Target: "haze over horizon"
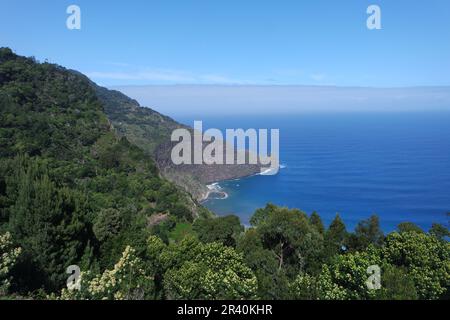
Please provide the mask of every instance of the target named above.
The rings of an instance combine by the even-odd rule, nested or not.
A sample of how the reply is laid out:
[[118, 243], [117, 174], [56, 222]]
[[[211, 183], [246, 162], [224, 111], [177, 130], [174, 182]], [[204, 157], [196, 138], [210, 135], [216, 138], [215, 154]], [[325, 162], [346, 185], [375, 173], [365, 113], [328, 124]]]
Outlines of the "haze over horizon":
[[[41, 61], [47, 60], [81, 72], [100, 85], [118, 89], [146, 106], [171, 116], [219, 114], [257, 114], [315, 112], [408, 111], [450, 111], [450, 42], [446, 40], [450, 26], [450, 2], [445, 0], [425, 1], [350, 0], [343, 2], [322, 0], [311, 2], [287, 1], [281, 6], [274, 2], [246, 1], [215, 2], [202, 0], [190, 3], [168, 0], [136, 1], [131, 5], [124, 5], [118, 2], [77, 0], [76, 4], [81, 8], [81, 30], [69, 30], [66, 26], [67, 8], [73, 2], [44, 0], [38, 3], [21, 0], [0, 0], [8, 9], [0, 12], [0, 46], [9, 46], [20, 55], [34, 56]], [[368, 5], [377, 4], [381, 10], [381, 30], [369, 30], [366, 25]]]
[[379, 88], [319, 86], [279, 86], [232, 85], [151, 85], [149, 86], [116, 86], [110, 88], [120, 91], [136, 100], [143, 106], [149, 107], [172, 117], [222, 115], [228, 115], [291, 114], [317, 112], [397, 112], [450, 111], [450, 87]]

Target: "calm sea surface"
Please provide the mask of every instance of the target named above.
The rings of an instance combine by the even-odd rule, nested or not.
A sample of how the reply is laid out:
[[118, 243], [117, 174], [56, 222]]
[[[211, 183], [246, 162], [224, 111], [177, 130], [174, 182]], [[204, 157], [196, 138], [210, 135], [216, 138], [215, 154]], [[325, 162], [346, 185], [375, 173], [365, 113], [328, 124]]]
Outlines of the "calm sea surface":
[[317, 114], [282, 116], [185, 118], [176, 119], [192, 126], [194, 120], [203, 120], [204, 130], [211, 128], [256, 128], [280, 128], [280, 155], [282, 168], [277, 176], [255, 176], [238, 180], [219, 182], [220, 187], [230, 196], [226, 199], [210, 199], [204, 204], [218, 215], [237, 214], [247, 226], [254, 211], [269, 202], [282, 206], [300, 209], [308, 213], [317, 211], [328, 225], [338, 212], [351, 230], [357, 222], [375, 213], [379, 215], [383, 229], [388, 232], [394, 230], [400, 222], [411, 221], [426, 229], [434, 222], [448, 224], [446, 213], [450, 211], [450, 113], [390, 113], [355, 114]]

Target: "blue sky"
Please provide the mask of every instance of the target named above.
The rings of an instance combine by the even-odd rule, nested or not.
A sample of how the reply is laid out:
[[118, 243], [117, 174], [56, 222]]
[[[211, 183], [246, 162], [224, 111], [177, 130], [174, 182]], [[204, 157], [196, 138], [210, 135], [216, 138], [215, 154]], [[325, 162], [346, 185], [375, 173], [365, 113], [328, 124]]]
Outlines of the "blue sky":
[[[450, 1], [446, 0], [313, 0], [309, 1], [239, 0], [137, 0], [133, 1], [51, 0], [30, 1], [16, 0], [0, 0], [0, 46], [9, 46], [19, 54], [36, 56], [40, 60], [48, 60], [88, 74], [94, 81], [106, 86], [164, 84], [242, 84], [283, 85], [287, 84], [390, 87], [417, 86], [450, 86]], [[82, 29], [78, 31], [66, 29], [66, 8], [71, 4], [79, 5], [82, 12]], [[380, 5], [382, 12], [382, 30], [367, 30], [366, 25], [366, 9], [371, 4]]]

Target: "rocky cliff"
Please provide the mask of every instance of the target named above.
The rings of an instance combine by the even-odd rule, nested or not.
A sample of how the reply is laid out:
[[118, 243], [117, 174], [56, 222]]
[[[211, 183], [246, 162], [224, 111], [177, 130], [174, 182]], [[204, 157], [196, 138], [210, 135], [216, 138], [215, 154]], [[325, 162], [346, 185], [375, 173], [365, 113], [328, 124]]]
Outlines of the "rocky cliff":
[[93, 84], [111, 122], [116, 131], [121, 135], [126, 136], [129, 141], [142, 149], [155, 160], [160, 171], [163, 176], [189, 192], [198, 200], [203, 200], [208, 194], [207, 184], [219, 181], [249, 176], [260, 172], [260, 165], [174, 165], [170, 157], [172, 148], [174, 144], [169, 140], [173, 131], [178, 128], [192, 129], [175, 121], [169, 117], [163, 115], [150, 108], [140, 106], [138, 102], [117, 91], [107, 89]]

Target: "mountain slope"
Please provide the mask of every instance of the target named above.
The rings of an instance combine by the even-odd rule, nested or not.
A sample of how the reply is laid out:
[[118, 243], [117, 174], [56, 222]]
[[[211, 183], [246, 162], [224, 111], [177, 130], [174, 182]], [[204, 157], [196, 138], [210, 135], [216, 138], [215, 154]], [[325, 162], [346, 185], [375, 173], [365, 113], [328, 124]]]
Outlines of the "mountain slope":
[[106, 89], [93, 84], [99, 98], [105, 107], [105, 111], [117, 132], [142, 149], [154, 158], [160, 171], [163, 176], [192, 194], [196, 199], [201, 200], [207, 196], [208, 191], [207, 184], [223, 180], [234, 179], [252, 175], [260, 172], [260, 165], [174, 165], [171, 160], [171, 151], [174, 144], [169, 140], [173, 130], [180, 128], [186, 128], [192, 132], [192, 129], [175, 121], [172, 119], [146, 107], [141, 107], [138, 102], [130, 98], [119, 92]]
[[140, 250], [145, 250], [145, 241], [152, 232], [152, 221], [161, 216], [171, 220], [173, 224], [192, 222], [197, 216], [209, 216], [208, 211], [197, 204], [189, 194], [161, 177], [153, 160], [125, 137], [117, 135], [104, 111], [104, 107], [90, 81], [80, 74], [56, 65], [46, 63], [40, 64], [33, 59], [17, 56], [10, 49], [2, 48], [0, 52], [0, 232], [8, 229], [25, 252], [17, 270], [23, 283], [19, 288], [25, 292], [44, 287], [50, 291], [60, 288], [66, 278], [65, 267], [83, 260], [87, 269], [94, 260], [103, 268], [110, 266], [118, 259], [126, 244], [131, 243]]

